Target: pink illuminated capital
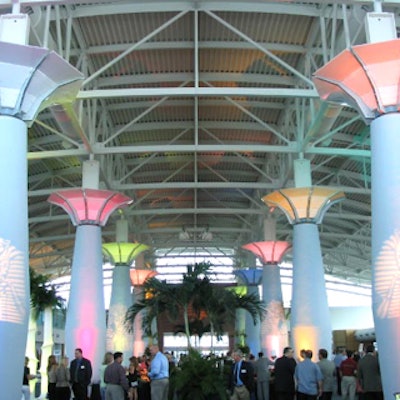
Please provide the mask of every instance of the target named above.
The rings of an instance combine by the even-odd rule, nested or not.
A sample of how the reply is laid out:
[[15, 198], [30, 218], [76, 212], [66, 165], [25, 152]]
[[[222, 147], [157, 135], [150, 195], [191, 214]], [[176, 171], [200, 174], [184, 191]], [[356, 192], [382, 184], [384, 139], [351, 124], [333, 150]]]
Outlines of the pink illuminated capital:
[[49, 196], [48, 201], [52, 204], [60, 206], [67, 212], [75, 226], [86, 224], [90, 224], [104, 226], [112, 212], [118, 208], [126, 206], [132, 203], [132, 199], [120, 193], [106, 190], [86, 189], [73, 189], [55, 192]]
[[136, 269], [136, 268], [130, 270], [130, 276], [131, 282], [133, 286], [142, 286], [146, 280], [147, 280], [157, 275], [157, 272], [153, 270], [147, 269]]
[[261, 242], [255, 242], [243, 245], [242, 248], [252, 252], [255, 256], [259, 258], [262, 264], [276, 264], [280, 263], [285, 253], [291, 248], [291, 244], [289, 242], [281, 241], [263, 241]]
[[320, 69], [315, 72], [313, 79], [321, 99], [341, 104], [345, 103], [359, 110], [366, 120], [371, 120], [385, 113], [399, 111], [400, 107], [399, 87], [400, 77], [400, 39], [355, 46], [345, 50]]

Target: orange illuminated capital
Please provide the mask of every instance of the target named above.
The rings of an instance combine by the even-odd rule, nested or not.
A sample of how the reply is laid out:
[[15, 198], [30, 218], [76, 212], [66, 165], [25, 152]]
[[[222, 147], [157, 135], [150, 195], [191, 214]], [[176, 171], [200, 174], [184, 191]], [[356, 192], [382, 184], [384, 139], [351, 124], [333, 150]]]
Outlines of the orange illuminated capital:
[[130, 276], [131, 282], [133, 286], [142, 286], [146, 280], [151, 278], [158, 274], [157, 273], [157, 272], [153, 270], [147, 269], [136, 269], [136, 268], [130, 270]]
[[330, 206], [346, 198], [343, 192], [335, 189], [320, 187], [301, 187], [299, 188], [291, 188], [278, 190], [263, 197], [262, 200], [270, 207], [279, 207], [285, 214], [291, 224], [295, 224], [307, 222], [311, 222], [317, 224], [321, 222], [325, 212]]
[[363, 115], [367, 122], [385, 113], [399, 111], [400, 107], [399, 87], [400, 77], [400, 39], [392, 40], [355, 46], [345, 50], [338, 55], [314, 73], [313, 79], [321, 99], [341, 104], [346, 104], [355, 108]]

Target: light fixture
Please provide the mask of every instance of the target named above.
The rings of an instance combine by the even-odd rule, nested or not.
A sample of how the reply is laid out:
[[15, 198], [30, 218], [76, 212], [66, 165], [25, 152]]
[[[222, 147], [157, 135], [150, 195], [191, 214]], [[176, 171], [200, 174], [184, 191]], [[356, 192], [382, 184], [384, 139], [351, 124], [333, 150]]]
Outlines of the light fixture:
[[189, 229], [185, 226], [182, 227], [182, 231], [179, 234], [179, 240], [184, 241], [198, 241], [202, 242], [203, 241], [212, 241], [213, 237], [212, 233], [209, 230], [209, 226], [207, 225], [205, 226], [195, 226]]

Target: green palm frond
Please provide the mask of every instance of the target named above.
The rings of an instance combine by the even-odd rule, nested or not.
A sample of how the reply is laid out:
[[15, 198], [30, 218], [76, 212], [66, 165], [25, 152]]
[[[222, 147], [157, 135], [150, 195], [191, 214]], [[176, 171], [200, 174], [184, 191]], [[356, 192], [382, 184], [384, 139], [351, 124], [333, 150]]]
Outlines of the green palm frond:
[[[235, 317], [235, 313], [238, 308], [242, 308], [249, 312], [255, 324], [261, 319], [265, 311], [262, 303], [255, 294], [241, 296], [223, 287], [212, 283], [209, 276], [211, 265], [207, 263], [198, 263], [187, 267], [187, 271], [183, 276], [182, 283], [173, 285], [153, 277], [144, 282], [142, 296], [128, 310], [126, 317], [128, 328], [132, 329], [133, 322], [139, 312], [143, 311], [143, 328], [145, 332], [151, 332], [151, 322], [158, 316], [164, 313], [171, 322], [178, 321], [183, 315], [184, 325], [181, 327], [188, 339], [188, 346], [190, 347], [189, 337], [194, 328], [190, 326], [188, 312], [190, 307], [197, 319], [202, 311], [206, 312], [211, 332], [220, 338], [225, 330], [226, 323], [233, 321]], [[151, 293], [146, 297], [144, 293]]]
[[205, 359], [196, 351], [192, 349], [182, 363], [179, 370], [177, 370], [171, 380], [171, 384], [177, 392], [179, 400], [205, 400], [216, 397], [222, 400], [226, 399], [226, 392], [223, 378], [221, 372], [213, 359]]
[[236, 302], [234, 307], [237, 309], [241, 308], [249, 312], [253, 319], [254, 325], [256, 325], [258, 321], [261, 321], [264, 317], [266, 311], [265, 310], [264, 304], [259, 298], [256, 294], [248, 294], [241, 296], [235, 294], [234, 297]]
[[49, 283], [50, 279], [49, 275], [37, 274], [30, 266], [29, 270], [30, 280], [30, 296], [31, 306], [34, 311], [34, 316], [38, 317], [39, 313], [43, 311], [48, 307], [63, 309], [65, 308], [65, 302], [63, 298], [57, 295], [57, 292], [55, 286]]
[[[200, 339], [204, 334], [205, 333], [210, 332], [210, 324], [204, 324], [203, 320], [197, 319], [196, 319], [189, 322], [189, 330], [191, 335], [197, 335]], [[185, 333], [185, 326], [183, 325], [175, 325], [174, 335], [181, 333]]]

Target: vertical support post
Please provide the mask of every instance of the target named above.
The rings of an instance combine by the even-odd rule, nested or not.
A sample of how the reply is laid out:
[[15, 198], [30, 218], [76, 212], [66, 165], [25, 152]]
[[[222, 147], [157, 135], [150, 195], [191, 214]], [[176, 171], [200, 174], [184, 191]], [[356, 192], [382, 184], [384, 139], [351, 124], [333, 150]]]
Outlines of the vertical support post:
[[393, 354], [398, 354], [400, 350], [399, 330], [400, 318], [399, 296], [400, 292], [399, 270], [400, 230], [399, 198], [400, 194], [400, 159], [398, 152], [400, 145], [400, 137], [398, 129], [400, 122], [400, 113], [391, 113], [376, 119], [371, 123], [372, 199], [372, 291], [373, 310], [380, 362], [381, 373], [385, 399], [390, 399], [395, 393], [400, 391], [398, 371], [393, 362]]
[[[133, 333], [134, 337], [133, 344], [133, 354], [140, 356], [144, 354], [146, 346], [146, 343], [144, 339], [144, 333], [142, 328], [143, 316], [144, 311], [141, 311], [136, 317], [134, 321], [133, 328]], [[136, 285], [133, 290], [134, 303], [137, 300], [142, 298], [143, 294], [143, 286]]]
[[266, 308], [266, 315], [262, 322], [260, 331], [261, 335], [261, 348], [265, 355], [269, 357], [274, 356], [279, 356], [283, 354], [283, 350], [288, 344], [288, 332], [284, 309], [280, 273], [280, 267], [276, 264], [263, 265], [262, 288], [262, 298]]
[[21, 382], [23, 371], [28, 325], [30, 296], [29, 291], [28, 256], [29, 252], [28, 248], [27, 171], [27, 128], [24, 121], [8, 116], [0, 115], [0, 175], [0, 185], [2, 197], [0, 212], [0, 346], [2, 353], [0, 360], [0, 385], [4, 398], [11, 399], [21, 399]]
[[332, 337], [328, 304], [325, 283], [324, 270], [317, 224], [321, 222], [324, 214], [330, 206], [344, 199], [344, 193], [333, 189], [318, 187], [298, 187], [290, 189], [281, 189], [262, 198], [268, 206], [278, 206], [285, 213], [293, 227], [293, 276], [292, 293], [291, 334], [296, 353], [305, 348], [312, 350], [316, 356], [320, 348], [324, 348], [330, 351], [332, 346]]
[[41, 357], [40, 373], [41, 377], [41, 394], [47, 393], [48, 388], [48, 384], [47, 365], [48, 357], [53, 354], [54, 341], [53, 338], [53, 311], [52, 307], [48, 307], [44, 310], [43, 338], [43, 343], [41, 347], [42, 352]]
[[104, 295], [101, 244], [101, 227], [97, 225], [78, 225], [76, 235], [71, 275], [71, 286], [65, 330], [66, 355], [72, 355], [75, 348], [83, 348], [84, 356], [92, 362], [93, 368], [92, 382], [98, 383], [100, 379], [100, 369], [106, 346], [106, 323]]
[[[254, 355], [258, 354], [261, 348], [260, 337], [260, 323], [258, 320], [255, 326], [253, 320], [253, 319], [249, 313], [245, 312], [246, 339], [247, 344], [250, 348], [250, 352]], [[248, 285], [247, 291], [249, 295], [254, 294], [259, 298], [258, 286], [253, 284], [254, 285]]]
[[293, 231], [293, 274], [292, 297], [291, 328], [291, 335], [296, 355], [302, 349], [311, 349], [316, 357], [318, 353], [318, 349], [323, 348], [331, 352], [332, 346], [332, 335], [328, 303], [325, 285], [324, 269], [323, 267], [318, 229], [315, 223], [294, 224]]

